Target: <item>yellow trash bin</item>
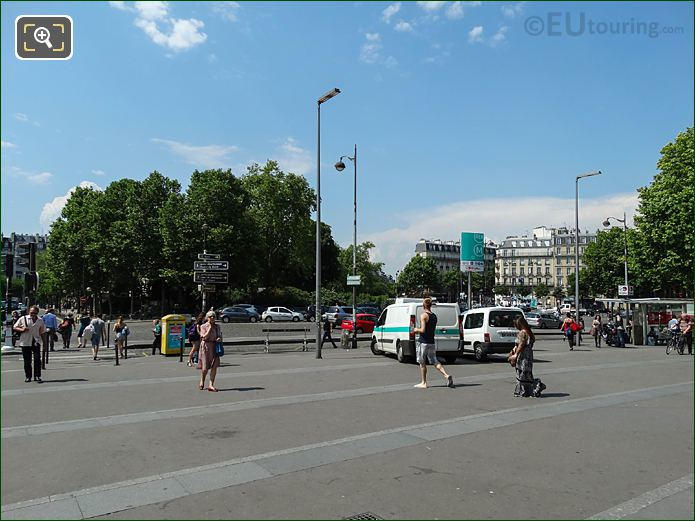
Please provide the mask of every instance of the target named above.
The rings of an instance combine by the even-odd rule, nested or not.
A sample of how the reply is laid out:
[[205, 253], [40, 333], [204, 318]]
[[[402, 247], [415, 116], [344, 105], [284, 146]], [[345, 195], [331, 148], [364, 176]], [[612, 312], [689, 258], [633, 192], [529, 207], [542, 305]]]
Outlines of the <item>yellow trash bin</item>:
[[186, 318], [182, 315], [171, 314], [162, 317], [161, 322], [162, 329], [161, 346], [161, 355], [179, 355], [184, 346], [185, 338], [185, 328]]

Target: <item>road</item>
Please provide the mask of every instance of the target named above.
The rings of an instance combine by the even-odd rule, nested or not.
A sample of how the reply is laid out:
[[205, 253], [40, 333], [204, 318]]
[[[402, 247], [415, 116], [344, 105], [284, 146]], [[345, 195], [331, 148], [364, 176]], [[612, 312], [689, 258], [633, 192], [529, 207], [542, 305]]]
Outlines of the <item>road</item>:
[[373, 356], [364, 343], [358, 350], [324, 349], [324, 359], [316, 360], [314, 351], [264, 354], [227, 352], [218, 379], [219, 394], [197, 390], [198, 372], [171, 358], [149, 355], [141, 350], [115, 368], [110, 352], [96, 363], [84, 352], [55, 353], [42, 384], [24, 384], [20, 357], [2, 357], [2, 519], [89, 518], [147, 519], [258, 518], [344, 518], [367, 513], [374, 518], [693, 519], [693, 356], [666, 356], [662, 347], [596, 350], [585, 345], [572, 352], [556, 338], [537, 341], [535, 373], [549, 386], [541, 399], [513, 398], [514, 374], [502, 356], [482, 365], [466, 357], [447, 367], [457, 386], [448, 390], [435, 371], [428, 390], [414, 389], [419, 369], [388, 356]]

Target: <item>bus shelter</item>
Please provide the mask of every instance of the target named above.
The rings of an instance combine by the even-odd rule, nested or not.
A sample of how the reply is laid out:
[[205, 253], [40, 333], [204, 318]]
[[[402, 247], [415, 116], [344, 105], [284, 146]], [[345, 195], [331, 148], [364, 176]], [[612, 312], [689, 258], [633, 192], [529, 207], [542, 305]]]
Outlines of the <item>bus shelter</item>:
[[599, 298], [595, 300], [603, 303], [614, 313], [616, 308], [627, 310], [632, 317], [633, 326], [632, 333], [634, 345], [646, 345], [648, 333], [652, 327], [658, 335], [673, 317], [678, 318], [683, 315], [692, 317], [695, 311], [694, 301], [690, 299], [675, 299], [653, 297], [655, 298]]

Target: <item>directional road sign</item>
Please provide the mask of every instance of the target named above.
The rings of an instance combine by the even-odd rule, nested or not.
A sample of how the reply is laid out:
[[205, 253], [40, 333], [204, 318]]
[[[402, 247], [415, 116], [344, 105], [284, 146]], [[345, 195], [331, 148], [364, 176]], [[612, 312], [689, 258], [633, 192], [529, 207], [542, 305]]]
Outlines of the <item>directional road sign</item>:
[[228, 283], [228, 272], [211, 271], [213, 272], [206, 272], [194, 271], [194, 283], [209, 283], [213, 284]]
[[229, 267], [228, 261], [213, 260], [211, 261], [194, 261], [194, 271], [227, 271]]
[[201, 254], [199, 252], [198, 256], [198, 260], [220, 260], [221, 255], [219, 254], [209, 254], [205, 253]]
[[358, 276], [347, 276], [347, 285], [350, 286], [359, 286], [361, 283], [361, 276], [357, 275]]

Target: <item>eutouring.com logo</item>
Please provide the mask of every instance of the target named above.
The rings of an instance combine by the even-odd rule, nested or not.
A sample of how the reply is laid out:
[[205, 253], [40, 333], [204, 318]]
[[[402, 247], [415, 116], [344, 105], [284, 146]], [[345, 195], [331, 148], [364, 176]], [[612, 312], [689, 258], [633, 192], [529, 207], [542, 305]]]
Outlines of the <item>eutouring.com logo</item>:
[[583, 12], [578, 13], [562, 12], [549, 12], [544, 16], [530, 16], [525, 20], [524, 25], [526, 33], [532, 36], [565, 36], [576, 37], [588, 35], [640, 35], [652, 38], [656, 38], [661, 35], [667, 35], [684, 34], [684, 26], [663, 26], [658, 22], [637, 21], [633, 18], [621, 21], [613, 21], [595, 20]]

